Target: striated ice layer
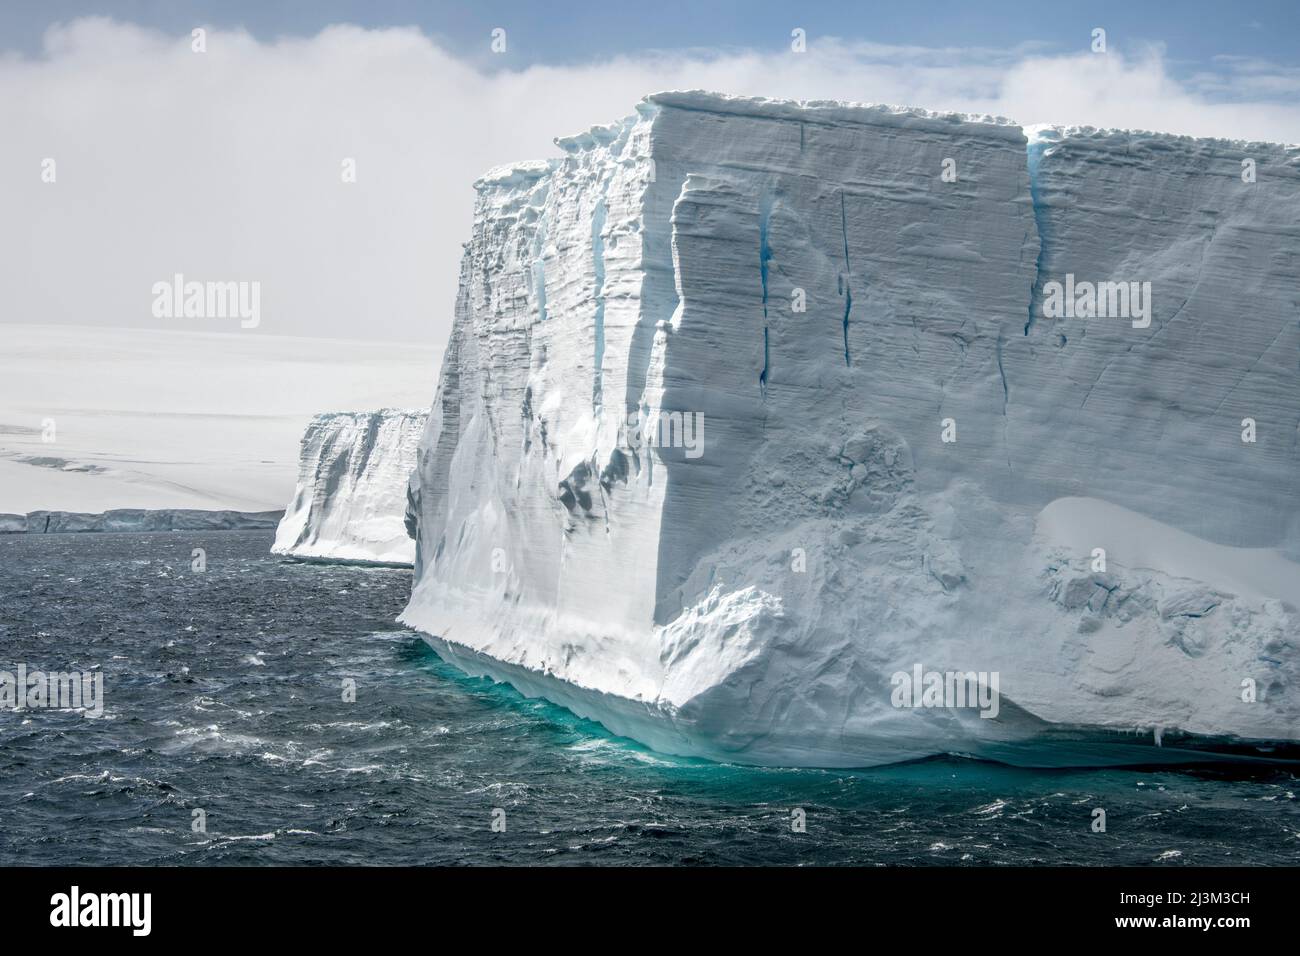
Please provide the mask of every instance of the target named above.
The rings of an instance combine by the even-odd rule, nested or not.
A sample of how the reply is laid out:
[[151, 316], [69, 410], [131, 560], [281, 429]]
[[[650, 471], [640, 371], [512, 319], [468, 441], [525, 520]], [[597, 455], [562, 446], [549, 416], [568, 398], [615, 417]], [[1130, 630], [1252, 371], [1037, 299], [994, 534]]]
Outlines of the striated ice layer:
[[317, 415], [306, 428], [301, 444], [299, 480], [293, 499], [279, 525], [272, 552], [297, 558], [387, 564], [412, 564], [415, 547], [405, 528], [406, 485], [415, 463], [418, 444], [427, 412], [386, 409], [361, 413], [340, 412]]
[[[628, 120], [559, 141], [564, 158], [495, 169], [481, 180], [450, 341], [411, 486], [408, 519], [416, 532], [415, 587], [403, 618], [464, 669], [507, 681], [663, 751], [753, 763], [854, 766], [956, 752], [1036, 765], [1184, 760], [1186, 748], [1300, 740], [1296, 604], [1300, 603], [1300, 320], [1300, 157], [1283, 147], [1086, 130], [1024, 130], [1004, 120], [883, 107], [782, 103], [695, 93], [651, 95]], [[1052, 281], [1150, 283], [1149, 319], [1044, 316]], [[997, 675], [1000, 708], [898, 706], [895, 676], [919, 670]], [[1242, 159], [1255, 160], [1257, 181], [1243, 182]]]

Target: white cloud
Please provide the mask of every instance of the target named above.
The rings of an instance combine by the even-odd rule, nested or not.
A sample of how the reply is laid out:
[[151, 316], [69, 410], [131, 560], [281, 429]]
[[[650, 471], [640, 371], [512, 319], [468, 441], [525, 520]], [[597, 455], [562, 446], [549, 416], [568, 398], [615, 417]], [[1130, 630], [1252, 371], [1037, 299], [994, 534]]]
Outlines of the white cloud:
[[[617, 58], [592, 64], [484, 71], [415, 31], [331, 27], [314, 37], [261, 42], [240, 31], [211, 30], [204, 55], [191, 52], [190, 40], [103, 19], [84, 19], [49, 30], [43, 57], [0, 57], [0, 211], [0, 286], [7, 296], [0, 320], [140, 326], [186, 322], [151, 318], [151, 284], [176, 272], [201, 280], [256, 280], [262, 282], [262, 327], [266, 333], [407, 339], [442, 345], [450, 324], [461, 244], [468, 237], [475, 176], [501, 162], [558, 154], [551, 138], [627, 115], [642, 94], [663, 88], [702, 88], [753, 95], [887, 102], [1008, 115], [1024, 123], [1065, 122], [1295, 142], [1300, 139], [1300, 107], [1268, 92], [1289, 89], [1295, 74], [1255, 64], [1183, 83], [1172, 78], [1158, 47], [1134, 55], [1044, 55], [1033, 45], [1007, 51], [903, 48], [811, 38], [805, 55], [691, 51]], [[355, 157], [360, 182], [344, 186], [339, 174], [344, 157]], [[40, 182], [41, 160], [57, 161], [57, 184]]]

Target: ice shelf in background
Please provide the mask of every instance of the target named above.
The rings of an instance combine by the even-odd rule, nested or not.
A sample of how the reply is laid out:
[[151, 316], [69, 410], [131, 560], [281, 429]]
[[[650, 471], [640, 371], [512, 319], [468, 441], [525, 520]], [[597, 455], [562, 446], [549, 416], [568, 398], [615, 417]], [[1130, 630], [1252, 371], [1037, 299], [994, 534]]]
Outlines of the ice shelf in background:
[[[628, 119], [559, 141], [563, 158], [499, 168], [482, 178], [441, 378], [411, 484], [409, 517], [417, 532], [414, 593], [402, 617], [460, 666], [552, 700], [661, 751], [751, 763], [854, 767], [954, 751], [1026, 764], [1144, 763], [1187, 759], [1187, 749], [1300, 740], [1300, 632], [1300, 320], [1300, 155], [1295, 148], [1087, 129], [1024, 130], [1008, 121], [895, 108], [775, 102], [697, 93], [651, 95]], [[1081, 281], [1151, 282], [1152, 320], [1043, 318], [1044, 287], [1071, 274]], [[924, 670], [998, 673], [1001, 707], [995, 719], [968, 708], [896, 708], [891, 675]], [[703, 454], [634, 442], [626, 420], [655, 421], [662, 413], [703, 416]], [[1257, 163], [1257, 183], [1242, 182], [1242, 159]], [[1245, 417], [1257, 422], [1257, 442], [1241, 442]]]
[[271, 529], [277, 525], [283, 515], [283, 511], [247, 512], [182, 509], [116, 509], [98, 513], [84, 513], [49, 511], [34, 511], [24, 515], [0, 514], [0, 533], [130, 532]]
[[295, 494], [278, 528], [272, 552], [297, 558], [388, 564], [413, 564], [414, 546], [405, 525], [407, 483], [416, 461], [416, 450], [428, 412], [386, 409], [372, 412], [338, 412], [317, 415], [307, 427], [300, 444], [299, 477]]
[[426, 405], [440, 350], [406, 343], [345, 341], [269, 335], [258, 329], [225, 333], [203, 332], [200, 320], [177, 320], [177, 331], [0, 323], [0, 513], [24, 513], [41, 509], [84, 513], [120, 509], [179, 509], [254, 512], [282, 509], [294, 490], [299, 439], [306, 424], [319, 409]]

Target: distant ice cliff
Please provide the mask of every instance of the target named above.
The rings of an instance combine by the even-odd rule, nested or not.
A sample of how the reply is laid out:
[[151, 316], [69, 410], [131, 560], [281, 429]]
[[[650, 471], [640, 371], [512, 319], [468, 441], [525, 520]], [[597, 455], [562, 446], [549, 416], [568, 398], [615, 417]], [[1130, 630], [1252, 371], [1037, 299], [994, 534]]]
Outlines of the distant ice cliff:
[[222, 530], [254, 530], [275, 528], [283, 515], [283, 511], [245, 512], [224, 510], [174, 509], [114, 509], [99, 513], [87, 513], [43, 510], [20, 514], [0, 514], [0, 533], [136, 532]]
[[387, 564], [412, 564], [415, 547], [405, 528], [406, 490], [427, 412], [388, 409], [359, 413], [342, 412], [317, 415], [308, 426], [301, 442], [299, 481], [293, 498], [278, 528], [272, 552], [299, 558]]

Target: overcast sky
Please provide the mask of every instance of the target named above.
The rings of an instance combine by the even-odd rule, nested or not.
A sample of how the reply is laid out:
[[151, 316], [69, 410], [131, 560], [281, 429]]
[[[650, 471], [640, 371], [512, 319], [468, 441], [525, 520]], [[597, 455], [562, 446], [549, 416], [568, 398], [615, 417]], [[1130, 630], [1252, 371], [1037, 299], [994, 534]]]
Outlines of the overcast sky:
[[[261, 282], [261, 325], [250, 333], [400, 339], [443, 345], [450, 324], [461, 243], [468, 237], [475, 177], [499, 162], [558, 155], [551, 139], [627, 115], [643, 94], [663, 88], [699, 88], [756, 95], [883, 102], [1008, 115], [1022, 123], [1079, 123], [1286, 142], [1300, 142], [1300, 30], [1294, 4], [1185, 4], [1176, 18], [1139, 3], [1089, 5], [1089, 10], [1053, 13], [1049, 4], [785, 4], [645, 4], [632, 16], [615, 4], [574, 4], [572, 19], [557, 19], [554, 4], [478, 5], [463, 13], [443, 4], [209, 4], [182, 2], [4, 4], [0, 25], [0, 320], [240, 331], [238, 321], [153, 318], [153, 284], [179, 273], [194, 279]], [[788, 37], [795, 26], [808, 31], [807, 53], [792, 53]], [[1107, 29], [1107, 54], [1089, 51], [1093, 26]], [[206, 24], [206, 53], [192, 52], [191, 28]], [[506, 29], [506, 52], [490, 51], [492, 28]], [[357, 183], [341, 182], [341, 163], [356, 161]], [[46, 159], [55, 159], [55, 182], [41, 181]]]

